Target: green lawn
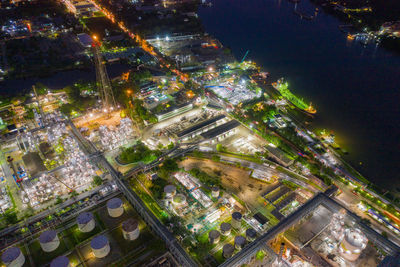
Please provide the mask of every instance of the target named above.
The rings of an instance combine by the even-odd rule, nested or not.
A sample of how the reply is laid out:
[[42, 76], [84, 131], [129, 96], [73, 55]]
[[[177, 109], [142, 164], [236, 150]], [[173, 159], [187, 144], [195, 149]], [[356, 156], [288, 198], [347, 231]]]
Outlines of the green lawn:
[[75, 246], [87, 240], [93, 236], [94, 236], [102, 231], [99, 225], [97, 223], [95, 227], [92, 231], [88, 232], [81, 232], [78, 227], [79, 226], [75, 225], [72, 227], [66, 230], [65, 231], [66, 235], [70, 236]]
[[36, 240], [30, 244], [29, 245], [28, 247], [31, 255], [36, 266], [42, 266], [46, 264], [47, 263], [51, 262], [51, 260], [65, 253], [69, 250], [65, 243], [67, 237], [63, 237], [62, 239], [60, 236], [60, 244], [58, 248], [54, 251], [50, 252], [44, 252], [42, 249], [38, 240]]

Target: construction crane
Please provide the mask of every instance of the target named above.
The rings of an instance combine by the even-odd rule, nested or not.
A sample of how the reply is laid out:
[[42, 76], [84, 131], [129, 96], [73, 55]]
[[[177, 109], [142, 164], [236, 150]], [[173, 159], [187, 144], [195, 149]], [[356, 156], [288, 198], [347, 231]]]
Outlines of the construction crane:
[[93, 50], [95, 64], [96, 72], [96, 78], [99, 95], [102, 103], [102, 107], [104, 112], [108, 112], [112, 110], [116, 107], [116, 103], [114, 97], [109, 77], [107, 73], [106, 67], [101, 54], [100, 49], [101, 43], [98, 41], [96, 36], [92, 36], [94, 41], [92, 46]]
[[247, 56], [249, 52], [249, 50], [247, 50], [240, 63], [243, 63]]

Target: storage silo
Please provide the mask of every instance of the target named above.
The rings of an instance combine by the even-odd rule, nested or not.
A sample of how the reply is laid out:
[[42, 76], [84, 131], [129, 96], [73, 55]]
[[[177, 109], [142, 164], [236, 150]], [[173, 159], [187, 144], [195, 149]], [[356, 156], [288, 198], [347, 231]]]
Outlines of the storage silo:
[[232, 226], [230, 225], [232, 224], [226, 223], [222, 223], [220, 226], [221, 233], [226, 236], [227, 235], [229, 235], [231, 231]]
[[211, 193], [212, 197], [216, 198], [219, 197], [220, 191], [219, 187], [215, 186], [211, 188]]
[[231, 244], [227, 243], [229, 244], [225, 244], [223, 247], [223, 257], [225, 258], [229, 258], [233, 255], [234, 249], [234, 248]]
[[186, 197], [182, 194], [176, 194], [173, 198], [172, 202], [175, 207], [179, 208], [185, 206], [187, 204], [186, 199]]
[[358, 259], [361, 253], [365, 248], [367, 245], [368, 240], [364, 234], [358, 229], [346, 229], [345, 232], [344, 237], [339, 247], [339, 250], [342, 257], [350, 261], [354, 261]]
[[2, 254], [1, 258], [3, 263], [8, 267], [19, 267], [23, 266], [25, 262], [25, 258], [23, 254], [19, 248], [17, 247], [10, 247]]
[[246, 238], [248, 242], [251, 242], [255, 240], [256, 239], [256, 235], [257, 235], [255, 230], [252, 228], [250, 228], [246, 230]]
[[246, 243], [246, 241], [245, 237], [241, 236], [236, 236], [234, 240], [234, 244], [236, 249], [240, 249], [244, 247]]
[[211, 230], [209, 233], [209, 242], [212, 244], [218, 243], [220, 239], [220, 232], [216, 230]]
[[56, 258], [51, 261], [50, 267], [69, 267], [71, 266], [68, 257], [64, 256], [60, 256]]
[[126, 240], [134, 240], [138, 238], [140, 233], [138, 221], [132, 218], [125, 220], [122, 224], [122, 229], [123, 235]]
[[112, 198], [114, 199], [110, 199], [107, 203], [107, 207], [109, 215], [114, 218], [118, 217], [122, 215], [124, 211], [123, 204], [122, 200], [119, 198]]
[[60, 244], [60, 240], [59, 239], [56, 231], [52, 230], [47, 230], [40, 235], [39, 239], [40, 245], [43, 251], [48, 252], [50, 252], [56, 250]]
[[173, 185], [166, 185], [164, 188], [164, 193], [165, 193], [167, 198], [172, 198], [176, 193], [176, 187]]
[[88, 212], [81, 212], [77, 218], [78, 228], [79, 228], [81, 232], [88, 232], [92, 231], [95, 227], [95, 221], [92, 213]]
[[92, 239], [90, 244], [91, 244], [92, 251], [96, 258], [101, 258], [105, 257], [109, 254], [110, 250], [110, 245], [108, 240], [106, 236], [102, 235], [99, 235]]
[[233, 213], [232, 214], [232, 218], [231, 223], [233, 228], [234, 227], [236, 229], [240, 229], [241, 227], [242, 214], [239, 212], [235, 212]]

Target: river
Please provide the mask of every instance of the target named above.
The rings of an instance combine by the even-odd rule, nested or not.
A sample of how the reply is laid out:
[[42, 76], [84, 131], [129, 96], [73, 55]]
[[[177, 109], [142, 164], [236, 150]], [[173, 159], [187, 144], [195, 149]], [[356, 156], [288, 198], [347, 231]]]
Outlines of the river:
[[[340, 145], [350, 152], [345, 158], [358, 170], [371, 181], [381, 187], [400, 190], [400, 173], [399, 169], [400, 155], [400, 57], [372, 44], [365, 46], [356, 41], [349, 41], [337, 27], [342, 23], [333, 16], [326, 14], [320, 10], [314, 20], [304, 20], [293, 12], [295, 5], [285, 0], [212, 0], [213, 7], [200, 7], [199, 16], [206, 31], [218, 39], [226, 46], [231, 48], [236, 58], [240, 60], [248, 50], [250, 51], [247, 58], [256, 62], [266, 71], [270, 72], [272, 80], [283, 77], [289, 82], [291, 91], [313, 104], [318, 112], [312, 123], [312, 127], [333, 130]], [[298, 11], [313, 15], [316, 7], [306, 0], [302, 0], [296, 7]]]
[[[31, 90], [32, 86], [37, 83], [41, 83], [52, 89], [61, 89], [65, 87], [81, 80], [86, 81], [96, 81], [96, 75], [94, 67], [89, 69], [81, 70], [71, 70], [58, 72], [50, 76], [41, 78], [35, 77], [22, 78], [20, 79], [7, 80], [0, 82], [0, 92], [5, 95], [13, 95], [17, 93], [27, 92]], [[107, 66], [107, 72], [111, 80], [112, 79], [119, 76], [126, 71], [130, 70], [130, 66], [125, 64], [112, 64]]]

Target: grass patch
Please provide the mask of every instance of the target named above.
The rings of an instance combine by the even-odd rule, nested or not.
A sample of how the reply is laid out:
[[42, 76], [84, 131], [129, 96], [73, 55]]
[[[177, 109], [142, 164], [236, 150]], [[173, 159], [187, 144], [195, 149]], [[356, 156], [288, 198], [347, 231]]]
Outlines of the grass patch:
[[36, 266], [42, 266], [49, 262], [53, 259], [65, 253], [69, 250], [65, 243], [65, 239], [68, 237], [60, 237], [60, 244], [57, 249], [51, 252], [44, 252], [41, 247], [39, 241], [40, 240], [36, 240], [30, 244], [29, 245], [28, 247], [31, 255]]
[[138, 238], [135, 240], [129, 241], [131, 240], [126, 240], [123, 236], [122, 229], [123, 228], [119, 227], [110, 232], [110, 233], [112, 237], [116, 242], [124, 254], [127, 254], [136, 248], [151, 241], [155, 239], [153, 235], [149, 232], [147, 228], [143, 229], [140, 233]]
[[66, 230], [66, 233], [73, 239], [74, 245], [77, 245], [87, 240], [93, 236], [101, 232], [101, 227], [96, 224], [95, 228], [92, 231], [88, 232], [81, 232], [78, 227], [79, 226], [75, 225], [72, 227]]

